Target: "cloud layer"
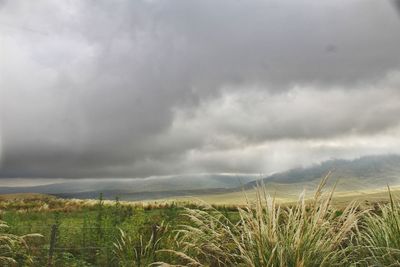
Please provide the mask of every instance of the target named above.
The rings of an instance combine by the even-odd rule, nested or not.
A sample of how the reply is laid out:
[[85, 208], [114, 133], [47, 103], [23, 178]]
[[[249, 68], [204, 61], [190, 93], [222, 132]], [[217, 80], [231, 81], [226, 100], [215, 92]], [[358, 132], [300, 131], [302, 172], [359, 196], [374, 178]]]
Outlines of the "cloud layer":
[[0, 177], [138, 177], [199, 172], [269, 172], [334, 157], [351, 157], [374, 153], [399, 152], [400, 87], [400, 21], [390, 1], [358, 0], [315, 1], [309, 0], [281, 0], [127, 1], [15, 1], [2, 0], [0, 4], [0, 135], [1, 164]]

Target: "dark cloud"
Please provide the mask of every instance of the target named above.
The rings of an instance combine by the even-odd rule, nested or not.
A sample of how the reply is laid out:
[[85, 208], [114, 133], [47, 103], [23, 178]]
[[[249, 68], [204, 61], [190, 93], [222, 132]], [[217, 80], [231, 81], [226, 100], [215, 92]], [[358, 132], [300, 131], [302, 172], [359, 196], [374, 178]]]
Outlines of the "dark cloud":
[[[238, 171], [249, 172], [276, 167], [274, 159], [256, 160], [265, 151], [265, 143], [286, 140], [297, 142], [308, 140], [346, 138], [351, 135], [370, 136], [398, 127], [398, 92], [400, 56], [398, 52], [400, 25], [388, 2], [371, 0], [300, 1], [286, 0], [276, 1], [272, 0], [136, 1], [43, 1], [34, 4], [24, 1], [0, 1], [0, 44], [2, 52], [0, 66], [0, 95], [1, 177], [130, 177], [202, 171]], [[239, 160], [240, 148], [247, 160]], [[296, 95], [297, 99], [291, 99], [288, 94]]]
[[398, 0], [392, 0], [392, 2], [394, 6], [397, 11], [397, 13], [398, 11], [400, 16], [400, 1]]

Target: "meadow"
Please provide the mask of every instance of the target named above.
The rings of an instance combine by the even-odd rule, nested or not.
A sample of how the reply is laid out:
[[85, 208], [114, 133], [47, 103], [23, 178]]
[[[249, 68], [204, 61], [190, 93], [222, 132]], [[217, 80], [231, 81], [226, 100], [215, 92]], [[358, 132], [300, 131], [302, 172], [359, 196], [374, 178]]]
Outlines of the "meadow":
[[103, 200], [101, 194], [97, 200], [70, 200], [37, 194], [6, 195], [0, 196], [0, 266], [211, 266], [381, 266], [400, 266], [400, 202], [396, 200], [397, 191], [371, 192], [371, 198], [366, 194], [356, 201], [349, 201], [355, 198], [340, 192], [335, 198], [335, 188], [327, 185], [327, 177], [311, 193], [301, 193], [296, 200], [284, 201], [272, 196], [266, 186], [260, 186], [250, 194], [243, 192], [241, 198], [245, 200], [239, 205], [208, 204], [198, 199], [193, 201], [185, 200], [169, 200], [153, 202], [132, 202]]

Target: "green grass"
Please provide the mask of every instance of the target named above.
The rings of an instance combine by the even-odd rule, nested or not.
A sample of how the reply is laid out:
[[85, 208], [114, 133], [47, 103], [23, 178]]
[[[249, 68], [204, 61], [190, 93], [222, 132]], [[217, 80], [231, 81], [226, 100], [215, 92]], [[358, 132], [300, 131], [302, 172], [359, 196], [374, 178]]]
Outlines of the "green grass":
[[[369, 189], [356, 192], [340, 190], [332, 195], [333, 187], [324, 180], [318, 189], [295, 195], [299, 188], [292, 187], [285, 191], [285, 186], [264, 187], [230, 195], [228, 203], [226, 196], [200, 196], [192, 202], [185, 199], [141, 203], [135, 202], [92, 200], [65, 200], [43, 195], [24, 194], [0, 196], [0, 217], [8, 226], [1, 229], [0, 240], [10, 237], [13, 241], [4, 255], [18, 263], [0, 266], [47, 266], [51, 226], [57, 224], [57, 237], [52, 266], [147, 266], [154, 262], [164, 262], [184, 266], [255, 266], [397, 266], [400, 261], [400, 202], [396, 200], [399, 192], [398, 188], [392, 188], [390, 195], [387, 189]], [[39, 241], [24, 243], [21, 238], [28, 238], [32, 232], [43, 236]], [[221, 197], [220, 205], [213, 199]], [[284, 198], [278, 192], [286, 191]], [[202, 200], [207, 200], [214, 204], [210, 205]], [[349, 202], [356, 199], [356, 203]]]
[[[141, 237], [145, 240], [151, 235], [152, 227], [166, 221], [172, 223], [179, 218], [179, 209], [171, 205], [166, 208], [162, 205], [158, 207], [149, 205], [144, 205], [115, 202], [67, 200], [63, 200], [45, 196], [35, 196], [34, 200], [31, 195], [14, 195], [1, 202], [1, 219], [8, 223], [7, 233], [21, 236], [31, 233], [43, 233], [43, 245], [31, 256], [36, 259], [31, 266], [46, 266], [47, 262], [51, 228], [55, 223], [58, 227], [56, 247], [54, 261], [55, 266], [121, 266], [115, 254], [114, 243], [118, 240], [121, 228], [135, 243]], [[163, 240], [163, 246], [168, 246], [167, 242], [173, 240]], [[25, 266], [23, 262], [18, 260], [19, 266]]]

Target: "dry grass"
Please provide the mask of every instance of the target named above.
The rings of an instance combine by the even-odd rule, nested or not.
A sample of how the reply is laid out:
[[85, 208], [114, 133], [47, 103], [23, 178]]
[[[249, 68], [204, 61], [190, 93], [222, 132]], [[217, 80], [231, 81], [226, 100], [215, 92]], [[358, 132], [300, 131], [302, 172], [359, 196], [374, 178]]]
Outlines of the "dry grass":
[[43, 236], [39, 234], [30, 234], [19, 236], [7, 233], [8, 225], [4, 222], [0, 220], [0, 265], [5, 267], [10, 266], [26, 266], [34, 262], [31, 256], [32, 252], [38, 245], [42, 240]]
[[394, 200], [393, 196], [389, 187], [388, 188], [388, 193], [390, 201], [388, 205], [378, 205], [375, 211], [367, 214], [362, 224], [361, 229], [358, 234], [358, 245], [354, 251], [354, 258], [358, 259], [357, 264], [365, 266], [400, 266], [400, 203]]
[[268, 195], [263, 187], [258, 188], [255, 202], [248, 201], [246, 207], [239, 210], [240, 218], [238, 222], [234, 223], [217, 210], [210, 207], [206, 210], [196, 209], [186, 209], [186, 215], [192, 223], [183, 225], [177, 232], [176, 239], [178, 243], [178, 250], [162, 250], [175, 254], [187, 266], [252, 266], [256, 267], [275, 266], [342, 266], [347, 263], [347, 255], [357, 232], [357, 226], [362, 212], [357, 209], [357, 205], [351, 203], [339, 214], [331, 206], [333, 191], [323, 194], [323, 189], [329, 176], [323, 179], [314, 196], [313, 201], [307, 203], [303, 193], [293, 206], [281, 207], [273, 198]]
[[128, 234], [120, 228], [119, 231], [119, 235], [116, 240], [113, 244], [114, 247], [113, 252], [115, 258], [120, 266], [132, 267], [137, 266], [137, 267], [146, 266], [156, 261], [156, 251], [159, 249], [161, 241], [167, 231], [167, 227], [162, 223], [159, 225], [152, 225], [152, 232], [150, 238], [145, 241], [143, 235], [140, 235], [137, 239], [133, 236]]

